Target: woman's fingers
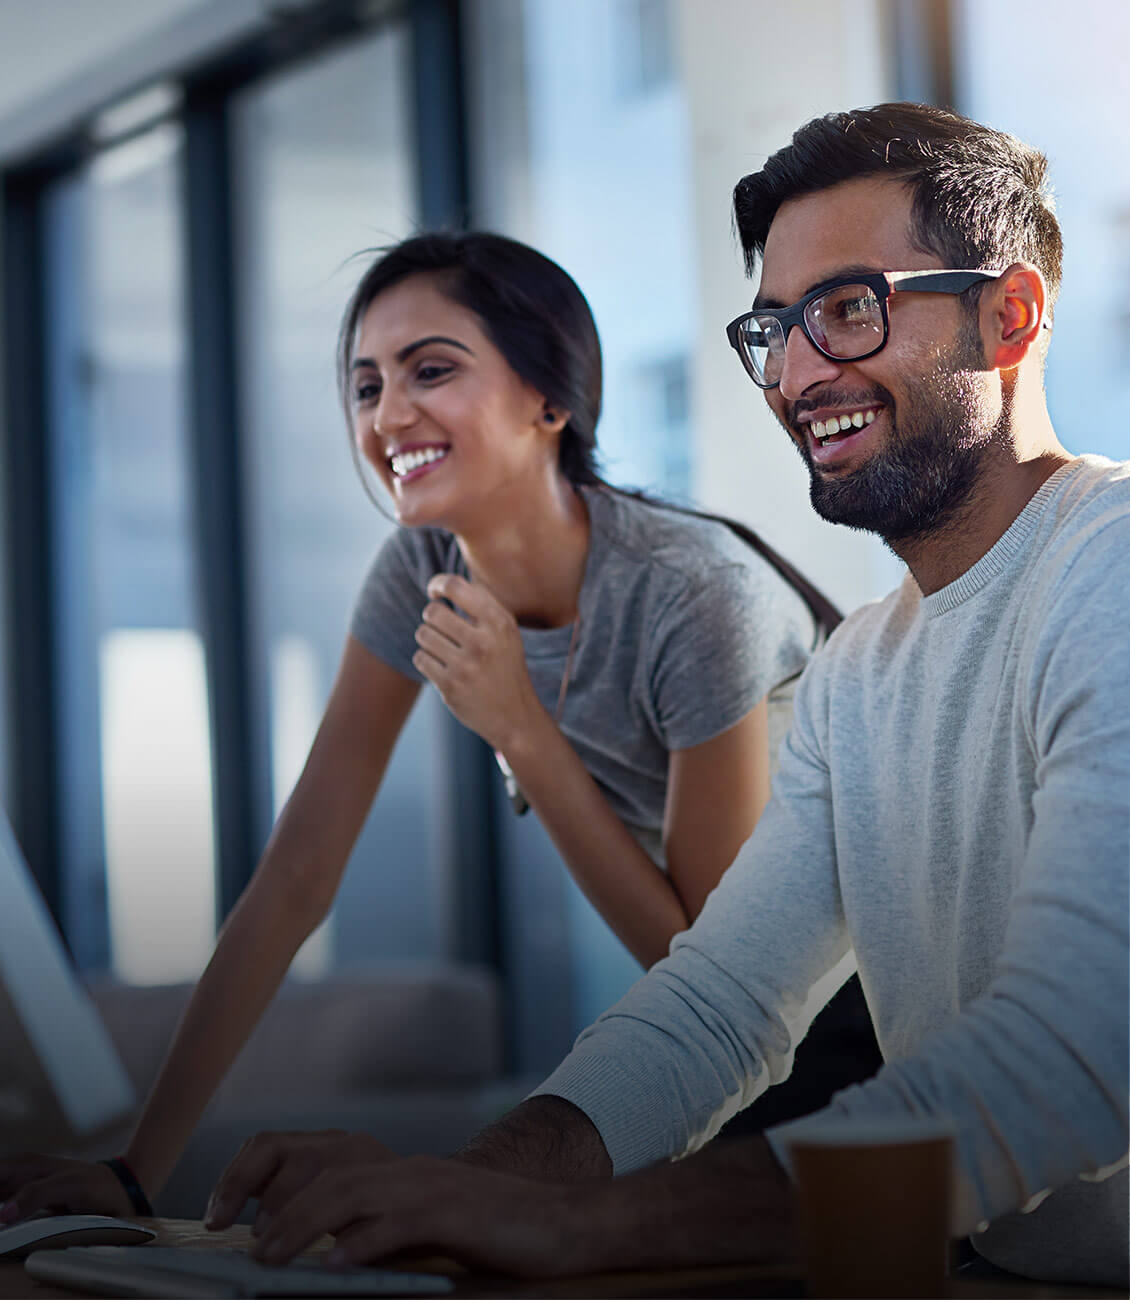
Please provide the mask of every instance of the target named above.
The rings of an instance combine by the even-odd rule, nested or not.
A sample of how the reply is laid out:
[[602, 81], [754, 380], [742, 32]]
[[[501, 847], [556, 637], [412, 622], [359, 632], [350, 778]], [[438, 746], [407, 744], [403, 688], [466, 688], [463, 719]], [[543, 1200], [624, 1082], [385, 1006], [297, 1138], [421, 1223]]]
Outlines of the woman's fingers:
[[415, 639], [417, 644], [423, 652], [441, 668], [448, 668], [454, 666], [464, 649], [427, 624], [421, 624], [416, 628]]
[[56, 1159], [37, 1155], [33, 1153], [23, 1153], [0, 1160], [0, 1199], [5, 1199], [32, 1180], [44, 1176], [61, 1163]]
[[436, 601], [431, 601], [424, 608], [421, 615], [422, 623], [432, 628], [453, 643], [459, 645], [467, 641], [475, 629], [479, 626], [479, 622], [454, 610], [447, 605]]
[[3, 1210], [0, 1214], [0, 1223], [15, 1222], [42, 1211], [95, 1213], [116, 1216], [130, 1216], [133, 1212], [129, 1199], [118, 1179], [109, 1169], [102, 1165], [76, 1161], [58, 1161], [56, 1171], [29, 1181], [5, 1198]]
[[472, 623], [489, 617], [503, 608], [495, 596], [482, 584], [469, 581], [455, 574], [442, 573], [434, 575], [427, 583], [426, 593], [431, 601], [436, 602], [443, 600], [449, 602], [465, 614]]

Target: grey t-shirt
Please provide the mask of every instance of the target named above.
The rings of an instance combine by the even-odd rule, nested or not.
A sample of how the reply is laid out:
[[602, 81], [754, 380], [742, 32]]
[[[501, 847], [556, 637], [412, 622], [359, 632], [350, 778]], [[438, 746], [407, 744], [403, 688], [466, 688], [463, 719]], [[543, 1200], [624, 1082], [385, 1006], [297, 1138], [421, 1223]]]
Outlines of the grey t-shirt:
[[[796, 676], [805, 666], [815, 639], [814, 621], [804, 601], [773, 567], [722, 524], [647, 503], [602, 487], [581, 489], [591, 522], [590, 548], [579, 603], [580, 624], [560, 727], [618, 815], [658, 862], [669, 752], [709, 740], [732, 726], [776, 686]], [[437, 572], [468, 574], [454, 537], [440, 529], [399, 530], [381, 548], [357, 598], [350, 631], [369, 651], [408, 677], [423, 681], [411, 663], [428, 580]], [[573, 627], [551, 629], [521, 629], [529, 674], [541, 703], [555, 713]]]

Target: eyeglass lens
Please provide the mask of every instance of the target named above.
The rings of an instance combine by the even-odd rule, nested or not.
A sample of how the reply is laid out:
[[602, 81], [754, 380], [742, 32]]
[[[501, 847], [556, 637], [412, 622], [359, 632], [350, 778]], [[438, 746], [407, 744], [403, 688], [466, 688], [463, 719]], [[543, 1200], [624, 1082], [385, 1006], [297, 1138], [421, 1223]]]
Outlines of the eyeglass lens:
[[[814, 345], [827, 355], [835, 359], [850, 360], [877, 351], [884, 339], [884, 318], [880, 299], [868, 285], [839, 285], [813, 299], [806, 305], [803, 314], [805, 332]], [[785, 354], [786, 336], [778, 317], [768, 314], [751, 316], [738, 331], [742, 351], [755, 378], [762, 384], [771, 385], [780, 379]]]

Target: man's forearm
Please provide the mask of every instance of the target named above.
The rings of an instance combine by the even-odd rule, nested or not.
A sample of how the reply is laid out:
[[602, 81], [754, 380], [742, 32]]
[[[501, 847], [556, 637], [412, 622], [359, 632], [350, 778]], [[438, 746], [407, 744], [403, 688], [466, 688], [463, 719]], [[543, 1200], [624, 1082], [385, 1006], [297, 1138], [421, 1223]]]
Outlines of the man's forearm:
[[[712, 1143], [686, 1160], [656, 1165], [613, 1180], [611, 1160], [595, 1127], [581, 1109], [559, 1097], [542, 1095], [529, 1099], [472, 1139], [454, 1158], [463, 1163], [543, 1182], [568, 1183], [599, 1180], [600, 1185], [561, 1191], [566, 1199], [554, 1201], [553, 1228], [567, 1243], [571, 1270], [583, 1272], [625, 1268], [690, 1267], [713, 1263], [788, 1260], [795, 1255], [795, 1201], [790, 1181], [763, 1136]], [[543, 1261], [550, 1273], [561, 1264]], [[528, 1212], [537, 1215], [532, 1200]]]
[[596, 1128], [583, 1111], [562, 1098], [544, 1095], [529, 1099], [472, 1138], [456, 1155], [456, 1159], [469, 1164], [544, 1181], [566, 1182], [612, 1176], [612, 1163]]
[[794, 1192], [788, 1177], [763, 1136], [711, 1143], [683, 1161], [665, 1162], [572, 1194], [562, 1216], [564, 1231], [583, 1254], [584, 1270], [700, 1267], [705, 1265], [752, 1262], [777, 1263], [794, 1261], [797, 1253]]

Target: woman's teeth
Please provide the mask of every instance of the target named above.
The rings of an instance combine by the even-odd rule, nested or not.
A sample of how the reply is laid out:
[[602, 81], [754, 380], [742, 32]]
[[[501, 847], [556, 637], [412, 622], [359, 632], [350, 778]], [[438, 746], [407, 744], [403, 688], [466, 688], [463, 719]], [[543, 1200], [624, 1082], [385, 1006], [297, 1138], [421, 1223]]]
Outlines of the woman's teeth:
[[423, 465], [445, 458], [448, 453], [448, 448], [429, 447], [422, 449], [395, 454], [390, 458], [389, 463], [394, 477], [402, 477]]
[[833, 416], [825, 421], [812, 421], [810, 425], [813, 436], [821, 441], [845, 432], [859, 429], [874, 422], [877, 413], [877, 409], [868, 409], [864, 411], [857, 411], [849, 415]]

